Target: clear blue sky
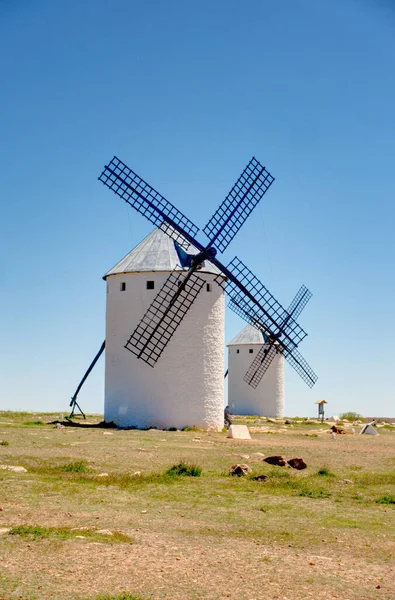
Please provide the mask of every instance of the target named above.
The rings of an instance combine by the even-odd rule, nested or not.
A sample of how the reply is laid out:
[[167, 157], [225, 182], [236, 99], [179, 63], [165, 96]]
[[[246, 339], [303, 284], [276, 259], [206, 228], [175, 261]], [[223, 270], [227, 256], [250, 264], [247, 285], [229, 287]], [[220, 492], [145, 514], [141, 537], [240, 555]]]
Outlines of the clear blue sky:
[[[115, 153], [202, 228], [253, 154], [266, 165], [277, 180], [222, 258], [226, 262], [237, 254], [286, 306], [302, 282], [315, 294], [299, 320], [309, 335], [299, 349], [320, 377], [312, 391], [286, 366], [286, 414], [293, 415], [315, 414], [315, 400], [327, 399], [329, 415], [352, 409], [367, 415], [394, 416], [395, 350], [394, 281], [395, 169], [395, 5], [393, 0], [285, 0], [213, 1], [56, 0], [0, 0], [0, 196], [1, 200], [0, 367], [0, 409], [67, 410], [69, 398], [104, 338], [105, 284], [100, 277], [152, 229], [148, 223], [96, 180], [103, 166]], [[103, 412], [104, 363], [102, 359], [79, 397], [85, 411]], [[226, 342], [230, 340], [245, 324], [229, 310], [226, 322]]]

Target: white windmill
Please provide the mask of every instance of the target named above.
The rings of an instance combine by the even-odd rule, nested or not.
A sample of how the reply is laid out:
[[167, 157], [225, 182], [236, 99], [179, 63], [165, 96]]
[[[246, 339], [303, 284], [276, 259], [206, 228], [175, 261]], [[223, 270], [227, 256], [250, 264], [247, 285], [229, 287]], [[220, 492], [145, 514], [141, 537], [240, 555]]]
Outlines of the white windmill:
[[259, 352], [269, 347], [265, 342], [262, 332], [250, 325], [248, 325], [228, 343], [228, 401], [231, 413], [243, 415], [256, 415], [270, 417], [283, 417], [284, 413], [284, 356], [278, 352], [273, 358], [264, 376], [255, 388], [244, 380], [252, 362]]
[[[102, 352], [106, 349], [105, 419], [123, 427], [194, 427], [220, 429], [223, 425], [223, 395], [224, 287], [229, 297], [229, 306], [268, 337], [268, 349], [258, 367], [259, 373], [274, 351], [282, 353], [309, 386], [314, 385], [317, 377], [296, 348], [307, 334], [294, 320], [294, 315], [287, 312], [244, 264], [236, 257], [225, 267], [215, 256], [225, 250], [247, 218], [274, 181], [273, 176], [253, 157], [225, 199], [203, 229], [209, 240], [205, 246], [196, 239], [199, 228], [118, 158], [114, 157], [105, 168], [98, 179], [159, 228], [152, 233], [104, 276], [107, 282], [107, 308], [106, 339], [76, 390], [71, 402], [73, 416], [78, 394], [80, 389]], [[249, 384], [255, 385], [255, 372]]]
[[[283, 312], [279, 325], [279, 333], [275, 335], [269, 331], [264, 323], [257, 313], [251, 313], [242, 297], [237, 295], [230, 299], [229, 306], [232, 310], [250, 322], [228, 345], [229, 349], [228, 362], [228, 400], [231, 410], [237, 414], [256, 415], [272, 417], [282, 417], [284, 413], [284, 356], [297, 371], [305, 382], [311, 387], [313, 380], [316, 376], [310, 372], [307, 363], [294, 347], [291, 351], [283, 347], [282, 336], [293, 338], [295, 321], [313, 295], [303, 284], [288, 309]], [[256, 292], [264, 295], [266, 302], [270, 305], [277, 302], [265, 288], [261, 289], [263, 284], [256, 284]]]
[[[134, 426], [140, 428], [154, 426], [161, 428], [193, 426], [204, 429], [221, 429], [223, 425], [224, 369], [224, 316], [225, 308], [223, 287], [214, 282], [215, 276], [221, 276], [220, 271], [207, 260], [199, 271], [199, 276], [205, 283], [190, 309], [187, 318], [175, 332], [171, 342], [171, 351], [164, 352], [154, 369], [125, 350], [126, 332], [133, 332], [172, 272], [182, 274], [179, 258], [173, 240], [160, 229], [156, 229], [104, 276], [107, 283], [105, 393], [104, 417], [106, 422], [113, 422], [122, 427]], [[194, 255], [199, 251], [192, 249]]]

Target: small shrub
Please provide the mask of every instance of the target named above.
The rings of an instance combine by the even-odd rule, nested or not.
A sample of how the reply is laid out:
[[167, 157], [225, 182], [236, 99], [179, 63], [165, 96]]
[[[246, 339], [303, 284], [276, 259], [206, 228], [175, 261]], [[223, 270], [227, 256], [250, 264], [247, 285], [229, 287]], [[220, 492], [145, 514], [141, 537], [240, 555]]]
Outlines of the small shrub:
[[64, 472], [89, 472], [90, 469], [87, 466], [85, 461], [76, 461], [60, 467], [60, 470]]
[[0, 445], [3, 446], [9, 446], [9, 442], [7, 441], [0, 441]]
[[187, 432], [198, 432], [200, 431], [199, 428], [195, 427], [184, 427], [182, 430], [182, 431]]
[[196, 465], [189, 465], [182, 462], [173, 466], [166, 471], [166, 475], [173, 477], [174, 476], [187, 476], [198, 477], [201, 475], [202, 469]]
[[317, 472], [317, 475], [330, 477], [334, 477], [335, 476], [328, 468], [324, 467]]
[[377, 503], [381, 504], [385, 504], [389, 505], [391, 504], [395, 504], [395, 496], [391, 495], [385, 495], [383, 496], [377, 500]]
[[177, 431], [178, 431], [176, 427], [169, 427], [168, 430], [169, 432], [174, 431], [172, 432]]

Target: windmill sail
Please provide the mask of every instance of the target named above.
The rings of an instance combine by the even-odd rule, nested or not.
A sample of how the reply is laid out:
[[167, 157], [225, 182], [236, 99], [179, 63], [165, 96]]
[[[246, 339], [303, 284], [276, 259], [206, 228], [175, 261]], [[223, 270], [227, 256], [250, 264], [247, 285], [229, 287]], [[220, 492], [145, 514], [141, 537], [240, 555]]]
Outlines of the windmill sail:
[[191, 273], [180, 272], [175, 270], [170, 275], [150, 306], [135, 330], [128, 339], [125, 348], [154, 368], [154, 366], [196, 298], [205, 284], [205, 280], [198, 276], [195, 272]]
[[[253, 316], [252, 320], [245, 319], [250, 323], [259, 328], [257, 323], [262, 324], [266, 328], [276, 337], [280, 334], [283, 336], [285, 344], [295, 347], [308, 335], [293, 318], [272, 295], [269, 291], [247, 267], [236, 256], [226, 268], [233, 275], [233, 279], [226, 282], [226, 290], [235, 304], [236, 300], [241, 310], [240, 315], [243, 313], [251, 318]], [[283, 322], [287, 322], [287, 328], [281, 326]], [[244, 292], [247, 291], [248, 295]]]
[[214, 245], [220, 252], [224, 251], [246, 220], [250, 214], [274, 181], [274, 177], [253, 157], [225, 199], [203, 229], [204, 232], [210, 240], [210, 245]]
[[98, 179], [149, 220], [178, 242], [184, 249], [188, 249], [190, 242], [184, 234], [194, 237], [200, 229], [152, 187], [115, 156], [105, 168]]

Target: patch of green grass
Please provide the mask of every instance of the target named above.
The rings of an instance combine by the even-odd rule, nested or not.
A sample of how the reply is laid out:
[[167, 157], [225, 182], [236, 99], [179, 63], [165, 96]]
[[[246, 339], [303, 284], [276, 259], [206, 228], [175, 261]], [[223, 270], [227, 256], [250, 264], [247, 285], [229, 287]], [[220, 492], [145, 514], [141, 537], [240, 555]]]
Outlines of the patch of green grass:
[[359, 473], [354, 476], [355, 483], [364, 486], [390, 485], [395, 485], [395, 471], [385, 471], [379, 472], [369, 472]]
[[166, 475], [171, 477], [178, 476], [183, 476], [200, 477], [202, 470], [199, 466], [191, 464], [186, 464], [182, 462], [180, 464], [174, 465], [166, 471]]
[[202, 431], [199, 428], [195, 427], [184, 427], [182, 431], [187, 432], [197, 432]]
[[32, 536], [35, 538], [44, 537], [48, 537], [48, 531], [43, 528], [36, 526], [20, 525], [22, 526], [17, 526], [10, 529], [9, 535], [17, 535], [23, 537]]
[[47, 538], [63, 539], [76, 539], [85, 538], [91, 541], [97, 541], [111, 543], [132, 543], [132, 538], [120, 532], [111, 532], [112, 535], [97, 532], [97, 530], [85, 528], [78, 529], [64, 528], [46, 528], [38, 526], [24, 525], [20, 525], [10, 529], [8, 535], [21, 537], [35, 540]]
[[23, 425], [26, 426], [41, 426], [46, 425], [46, 423], [40, 420], [36, 420], [38, 421], [27, 421], [23, 422]]
[[335, 475], [326, 467], [322, 467], [317, 473], [317, 475], [322, 476], [331, 477], [335, 477]]
[[65, 472], [70, 472], [85, 473], [90, 471], [90, 469], [87, 465], [86, 461], [76, 461], [59, 467], [59, 470]]
[[304, 488], [299, 491], [298, 495], [303, 497], [307, 497], [317, 499], [325, 499], [331, 497], [331, 493], [323, 489], [318, 488], [314, 488], [312, 489]]
[[395, 504], [395, 496], [391, 495], [384, 495], [376, 501], [377, 503], [382, 504], [386, 504], [388, 505]]
[[9, 446], [9, 442], [7, 441], [0, 441], [0, 445], [3, 446]]

